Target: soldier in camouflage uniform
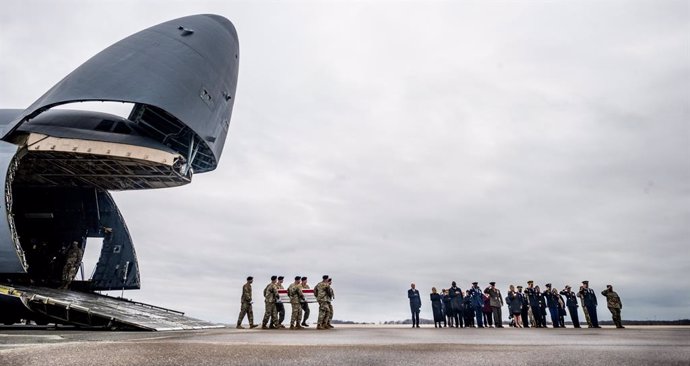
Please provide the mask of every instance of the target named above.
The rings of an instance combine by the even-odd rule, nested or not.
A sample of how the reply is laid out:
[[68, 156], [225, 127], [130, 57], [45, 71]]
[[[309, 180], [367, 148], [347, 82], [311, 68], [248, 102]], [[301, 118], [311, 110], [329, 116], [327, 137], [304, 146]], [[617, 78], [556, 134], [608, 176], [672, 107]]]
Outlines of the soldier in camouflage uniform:
[[83, 250], [75, 240], [71, 245], [66, 252], [66, 260], [63, 269], [62, 282], [61, 289], [67, 289], [76, 275], [81, 264], [82, 259], [83, 255]]
[[[279, 298], [276, 302], [276, 310], [278, 314], [278, 327], [280, 328], [284, 328], [286, 327], [282, 324], [285, 318], [285, 307], [283, 303]], [[277, 289], [281, 290], [285, 288], [283, 286], [284, 276], [278, 276], [276, 285]]]
[[239, 329], [244, 329], [241, 324], [246, 313], [251, 328], [258, 327], [254, 323], [252, 305], [252, 289], [251, 285], [253, 282], [253, 276], [247, 277], [247, 282], [243, 286], [241, 300], [241, 308], [236, 328]]
[[330, 308], [328, 298], [328, 281], [329, 276], [324, 274], [322, 282], [317, 284], [314, 291], [319, 305], [319, 312], [317, 325], [317, 329], [330, 329], [325, 326], [328, 318], [329, 320], [330, 314], [329, 315]]
[[332, 278], [329, 277], [328, 282], [327, 292], [327, 296], [329, 311], [329, 316], [327, 320], [326, 321], [326, 327], [330, 329], [334, 328], [331, 324], [334, 312], [333, 311], [332, 301], [334, 300], [334, 292], [332, 286]]
[[[305, 300], [301, 302], [301, 304], [303, 312], [303, 316], [301, 325], [304, 327], [309, 327], [309, 326], [306, 321], [309, 318], [310, 312], [309, 306], [306, 300]], [[307, 282], [309, 278], [305, 277], [301, 277], [301, 286], [302, 290], [310, 289], [310, 288]]]
[[276, 282], [277, 280], [277, 276], [272, 276], [271, 281], [265, 288], [263, 292], [265, 300], [265, 312], [264, 317], [262, 323], [262, 329], [269, 329], [267, 324], [271, 320], [270, 329], [273, 329], [278, 328], [278, 316], [275, 304], [279, 296]]
[[302, 311], [301, 302], [305, 300], [302, 290], [301, 283], [301, 276], [295, 276], [295, 282], [291, 284], [288, 288], [288, 293], [292, 310], [290, 324], [290, 329], [304, 329], [300, 324], [302, 315]]
[[576, 296], [580, 299], [582, 309], [585, 316], [586, 321], [588, 325], [588, 328], [593, 328], [592, 322], [587, 309], [584, 304], [584, 297], [583, 292], [584, 286], [580, 286], [579, 291]]
[[602, 290], [602, 295], [606, 297], [607, 301], [607, 306], [611, 313], [614, 324], [615, 324], [616, 328], [625, 328], [622, 324], [621, 315], [622, 303], [620, 298], [616, 292], [613, 289], [611, 285], [607, 285], [607, 287], [603, 292]]

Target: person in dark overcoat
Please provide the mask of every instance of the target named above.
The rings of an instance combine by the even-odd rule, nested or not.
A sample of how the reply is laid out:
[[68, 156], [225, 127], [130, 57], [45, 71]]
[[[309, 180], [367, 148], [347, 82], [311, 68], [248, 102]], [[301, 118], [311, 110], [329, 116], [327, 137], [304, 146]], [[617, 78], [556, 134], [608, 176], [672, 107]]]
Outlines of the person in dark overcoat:
[[437, 291], [436, 287], [432, 287], [432, 291], [430, 295], [430, 299], [432, 304], [432, 308], [434, 320], [435, 328], [441, 328], [444, 321], [444, 317], [442, 307], [442, 300], [441, 296]]

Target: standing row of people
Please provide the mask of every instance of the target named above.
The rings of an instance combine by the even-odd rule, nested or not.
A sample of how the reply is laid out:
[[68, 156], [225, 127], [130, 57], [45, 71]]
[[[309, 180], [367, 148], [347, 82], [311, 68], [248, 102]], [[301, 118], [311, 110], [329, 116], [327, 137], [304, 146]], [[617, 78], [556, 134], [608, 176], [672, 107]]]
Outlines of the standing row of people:
[[[440, 294], [434, 286], [430, 295], [435, 327], [492, 327], [503, 328], [501, 307], [508, 305], [510, 325], [519, 328], [543, 328], [547, 327], [547, 309], [553, 328], [565, 327], [565, 316], [570, 315], [574, 328], [580, 328], [578, 313], [578, 298], [582, 305], [586, 320], [590, 328], [600, 328], [596, 311], [597, 301], [594, 291], [590, 289], [588, 281], [583, 281], [578, 293], [573, 292], [569, 284], [560, 292], [548, 282], [543, 292], [538, 286], [534, 286], [534, 281], [528, 281], [525, 289], [521, 286], [510, 285], [507, 295], [504, 299], [493, 281], [482, 291], [474, 281], [471, 288], [463, 292], [454, 281], [448, 289], [442, 289]], [[623, 328], [620, 315], [622, 305], [620, 298], [610, 284], [601, 294], [607, 298], [607, 305], [612, 314], [613, 320], [617, 328]], [[412, 315], [412, 326], [418, 328], [421, 303], [418, 290], [413, 282], [408, 293]]]
[[[283, 282], [284, 276], [275, 276], [271, 276], [271, 282], [265, 287], [263, 292], [265, 305], [265, 311], [261, 327], [263, 329], [276, 329], [287, 328], [282, 324], [285, 318], [285, 308], [279, 294], [279, 290], [284, 290]], [[301, 329], [309, 326], [307, 322], [310, 312], [303, 290], [309, 290], [308, 277], [296, 276], [293, 283], [288, 286], [287, 293], [291, 307], [290, 330]], [[317, 329], [332, 329], [331, 321], [333, 316], [333, 308], [331, 303], [334, 298], [334, 292], [331, 286], [332, 280], [328, 275], [324, 275], [322, 280], [314, 289], [314, 295], [319, 305], [319, 312]], [[250, 328], [255, 328], [259, 326], [254, 323], [252, 305], [252, 289], [253, 277], [249, 276], [242, 289], [241, 306], [236, 328], [243, 329], [242, 323], [246, 315], [248, 319]]]

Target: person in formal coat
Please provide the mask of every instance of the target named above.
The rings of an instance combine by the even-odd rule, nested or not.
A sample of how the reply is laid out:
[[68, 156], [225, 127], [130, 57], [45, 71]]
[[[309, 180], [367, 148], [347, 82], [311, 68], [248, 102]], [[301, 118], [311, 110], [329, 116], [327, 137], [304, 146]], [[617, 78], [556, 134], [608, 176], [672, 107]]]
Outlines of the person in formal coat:
[[446, 324], [444, 324], [444, 328], [447, 324], [449, 327], [453, 327], [453, 311], [451, 305], [451, 300], [448, 289], [443, 289], [442, 292], [442, 298], [445, 320], [446, 320]]
[[412, 327], [419, 328], [419, 317], [421, 305], [421, 300], [419, 292], [416, 288], [415, 283], [411, 283], [411, 287], [408, 291], [408, 296], [412, 317]]
[[451, 308], [456, 327], [463, 327], [463, 309], [462, 305], [463, 293], [461, 289], [457, 286], [455, 281], [453, 281], [451, 286], [448, 291], [451, 299]]
[[565, 328], [565, 324], [564, 319], [567, 314], [565, 305], [565, 301], [556, 288], [552, 289], [553, 296], [557, 299], [558, 311], [558, 323], [559, 327], [564, 328]]
[[442, 307], [442, 300], [441, 296], [437, 291], [436, 287], [432, 287], [432, 291], [430, 295], [430, 299], [432, 304], [432, 308], [435, 328], [442, 328], [442, 323], [444, 323], [444, 317]]
[[465, 327], [471, 328], [475, 327], [474, 316], [474, 308], [473, 308], [471, 295], [469, 290], [466, 290], [465, 295], [463, 299], [463, 305], [464, 323]]
[[526, 295], [526, 294], [523, 293], [523, 287], [518, 285], [517, 290], [520, 296], [522, 302], [521, 315], [522, 323], [524, 328], [529, 328], [530, 326], [529, 307], [529, 300]]
[[511, 284], [509, 287], [509, 290], [507, 298], [509, 311], [513, 318], [514, 322], [516, 328], [523, 328], [521, 313], [522, 315], [523, 295], [515, 290], [515, 286]]
[[537, 300], [537, 307], [535, 317], [540, 325], [539, 327], [543, 328], [547, 328], [546, 317], [546, 300], [543, 293], [541, 291], [539, 286], [535, 286], [534, 291], [535, 289], [535, 296]]

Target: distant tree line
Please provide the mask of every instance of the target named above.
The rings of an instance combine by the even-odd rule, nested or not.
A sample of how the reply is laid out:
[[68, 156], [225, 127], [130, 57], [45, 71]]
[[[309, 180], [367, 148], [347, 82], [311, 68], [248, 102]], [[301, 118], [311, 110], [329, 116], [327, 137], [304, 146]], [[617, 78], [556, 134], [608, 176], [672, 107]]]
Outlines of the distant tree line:
[[[665, 325], [670, 326], [685, 326], [690, 325], [690, 319], [682, 319], [678, 320], [623, 320], [624, 325], [657, 325], [661, 326]], [[386, 321], [382, 324], [389, 325], [407, 325], [412, 324], [412, 319], [407, 319], [405, 320]], [[420, 318], [419, 324], [434, 324], [433, 320]], [[600, 324], [607, 325], [613, 325], [613, 321], [599, 321]], [[358, 324], [350, 322], [351, 323], [341, 323], [344, 324]], [[570, 322], [566, 322], [566, 324], [573, 324]]]

